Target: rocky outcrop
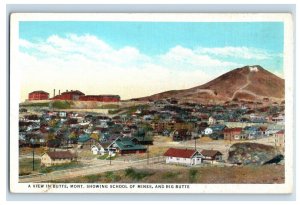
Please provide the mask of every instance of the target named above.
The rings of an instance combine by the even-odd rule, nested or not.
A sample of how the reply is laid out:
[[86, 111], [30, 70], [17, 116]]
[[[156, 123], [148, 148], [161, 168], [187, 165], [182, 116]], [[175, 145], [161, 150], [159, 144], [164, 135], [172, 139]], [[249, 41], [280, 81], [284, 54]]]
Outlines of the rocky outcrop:
[[276, 150], [276, 148], [272, 146], [255, 143], [236, 143], [231, 146], [229, 150], [228, 161], [229, 163], [236, 164], [240, 164], [245, 165], [250, 164], [261, 165], [274, 162], [274, 163], [278, 163], [283, 159], [283, 155], [282, 157], [278, 157], [280, 153]]

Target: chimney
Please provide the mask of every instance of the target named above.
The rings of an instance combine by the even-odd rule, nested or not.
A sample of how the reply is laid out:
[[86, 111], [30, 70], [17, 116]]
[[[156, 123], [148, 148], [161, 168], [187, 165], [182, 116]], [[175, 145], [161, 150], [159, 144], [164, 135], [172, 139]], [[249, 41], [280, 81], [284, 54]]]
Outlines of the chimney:
[[60, 94], [60, 89], [59, 91], [59, 96]]
[[53, 91], [53, 97], [55, 97], [55, 88]]

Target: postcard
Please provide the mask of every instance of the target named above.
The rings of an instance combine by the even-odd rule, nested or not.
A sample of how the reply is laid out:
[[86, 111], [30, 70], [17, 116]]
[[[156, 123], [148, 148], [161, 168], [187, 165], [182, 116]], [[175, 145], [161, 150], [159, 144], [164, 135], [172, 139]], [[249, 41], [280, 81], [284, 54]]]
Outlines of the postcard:
[[293, 24], [291, 14], [285, 13], [144, 13], [12, 13], [10, 19], [10, 190], [14, 193], [229, 193], [253, 193], [286, 194], [292, 192], [293, 182], [294, 105]]

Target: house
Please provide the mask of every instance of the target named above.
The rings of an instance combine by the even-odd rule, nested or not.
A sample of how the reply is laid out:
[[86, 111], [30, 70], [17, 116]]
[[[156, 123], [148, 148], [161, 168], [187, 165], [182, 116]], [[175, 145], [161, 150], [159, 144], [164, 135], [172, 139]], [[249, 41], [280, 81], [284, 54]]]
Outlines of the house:
[[253, 139], [256, 139], [262, 136], [262, 133], [260, 127], [254, 126], [246, 126], [243, 130], [243, 136], [246, 136], [243, 138], [251, 140]]
[[236, 128], [225, 128], [224, 131], [224, 140], [226, 140], [233, 141], [238, 139], [238, 135], [240, 135], [243, 129], [239, 127], [234, 127]]
[[201, 153], [203, 157], [203, 161], [207, 161], [211, 163], [214, 163], [216, 161], [221, 161], [222, 159], [222, 153], [216, 150], [202, 150]]
[[95, 155], [100, 154], [98, 155], [103, 155], [108, 152], [108, 146], [112, 143], [97, 143], [99, 144], [95, 144], [91, 146], [91, 152]]
[[79, 98], [80, 101], [88, 101], [105, 102], [119, 102], [120, 100], [120, 96], [118, 95], [80, 95]]
[[52, 98], [50, 99], [55, 100], [79, 100], [80, 96], [84, 96], [85, 94], [80, 91], [77, 90], [73, 91], [74, 90], [68, 91], [67, 89], [67, 91], [55, 96]]
[[78, 148], [83, 149], [91, 149], [92, 145], [98, 145], [99, 143], [98, 141], [90, 137], [91, 136], [87, 134], [83, 134], [79, 136], [77, 140], [78, 146]]
[[213, 132], [212, 128], [208, 127], [206, 128], [205, 128], [203, 132], [205, 135], [209, 135], [213, 133]]
[[47, 152], [42, 155], [41, 158], [41, 166], [45, 166], [47, 167], [55, 165], [65, 164], [66, 163], [70, 163], [76, 159], [77, 158], [75, 154], [74, 154], [69, 151], [50, 151], [52, 152]]
[[111, 143], [112, 142], [102, 142], [98, 144], [99, 152], [100, 155], [103, 155], [108, 152], [108, 148]]
[[204, 129], [204, 133], [205, 135], [209, 135], [213, 133], [219, 133], [223, 134], [224, 129], [228, 126], [225, 125], [217, 124], [215, 125], [211, 125], [211, 126]]
[[44, 91], [38, 90], [40, 91], [34, 91], [28, 94], [28, 99], [29, 101], [40, 100], [48, 100], [49, 98], [49, 93], [48, 93]]
[[214, 140], [217, 140], [224, 139], [224, 135], [222, 133], [218, 132], [215, 132], [211, 134], [210, 133], [209, 137]]
[[66, 118], [67, 116], [67, 112], [63, 111], [59, 111], [61, 112], [58, 112], [58, 116], [61, 118]]
[[216, 119], [212, 116], [210, 116], [208, 120], [208, 124], [211, 125], [217, 124], [216, 123]]
[[279, 124], [272, 124], [271, 126], [270, 124], [265, 132], [266, 135], [269, 136], [273, 135], [278, 132], [284, 129], [284, 126]]
[[118, 138], [107, 147], [108, 151], [121, 154], [121, 155], [128, 154], [144, 153], [148, 150], [147, 149], [146, 147], [142, 145], [136, 144], [133, 143], [132, 138], [124, 137], [122, 138]]
[[173, 148], [169, 148], [164, 154], [164, 155], [166, 158], [166, 163], [169, 164], [178, 164], [190, 166], [198, 165], [202, 163], [202, 158], [203, 158], [202, 154], [195, 150], [187, 149], [181, 149]]
[[97, 145], [92, 145], [91, 148], [92, 153], [95, 155], [99, 154], [100, 149], [99, 149]]
[[137, 136], [132, 138], [132, 142], [135, 144], [146, 145], [153, 145], [153, 138], [150, 136]]
[[175, 130], [173, 133], [173, 141], [182, 141], [191, 140], [192, 135], [190, 131], [187, 129], [181, 129], [179, 130]]

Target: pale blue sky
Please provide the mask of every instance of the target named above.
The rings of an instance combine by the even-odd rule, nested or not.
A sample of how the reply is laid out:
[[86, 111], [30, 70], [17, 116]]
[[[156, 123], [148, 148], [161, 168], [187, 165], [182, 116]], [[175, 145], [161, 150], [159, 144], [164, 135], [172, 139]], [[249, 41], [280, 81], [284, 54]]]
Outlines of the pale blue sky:
[[[284, 36], [283, 22], [188, 22], [95, 22], [61, 21], [57, 22], [45, 21], [28, 21], [19, 23], [20, 50], [24, 57], [32, 61], [32, 66], [28, 65], [29, 72], [44, 73], [46, 68], [51, 61], [52, 71], [57, 69], [62, 73], [75, 69], [74, 60], [78, 62], [91, 72], [100, 71], [103, 75], [103, 71], [123, 69], [135, 69], [146, 70], [152, 68], [157, 71], [164, 70], [161, 75], [187, 76], [182, 78], [179, 86], [173, 89], [180, 89], [204, 83], [205, 79], [209, 80], [237, 67], [247, 65], [260, 65], [279, 76], [283, 76], [283, 41]], [[131, 79], [124, 80], [123, 87], [130, 86]], [[158, 82], [154, 75], [149, 83]], [[137, 95], [149, 94], [141, 91]], [[160, 85], [164, 90], [170, 87]], [[34, 71], [33, 67], [38, 66]], [[45, 67], [43, 63], [48, 63]], [[196, 76], [193, 80], [191, 76]]]

